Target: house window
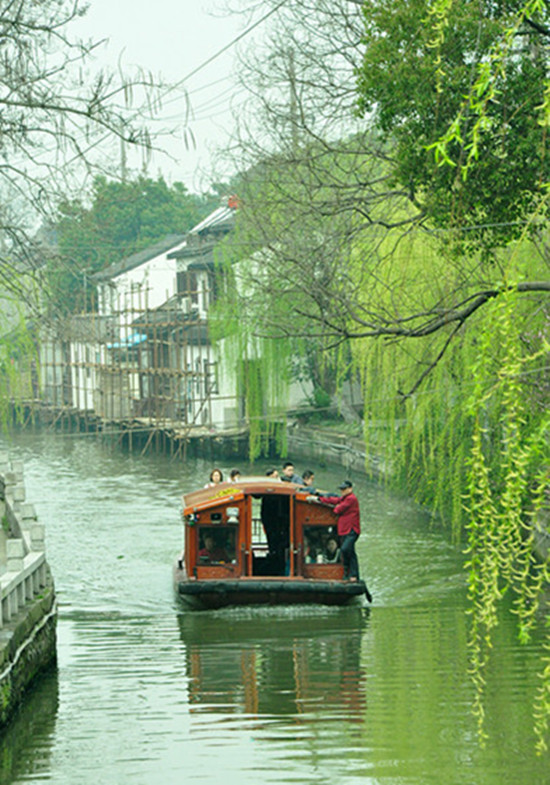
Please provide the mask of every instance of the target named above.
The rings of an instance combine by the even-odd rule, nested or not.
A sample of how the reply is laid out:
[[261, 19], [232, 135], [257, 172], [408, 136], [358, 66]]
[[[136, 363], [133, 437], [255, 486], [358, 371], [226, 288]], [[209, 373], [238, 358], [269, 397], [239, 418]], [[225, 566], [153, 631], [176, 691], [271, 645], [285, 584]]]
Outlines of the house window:
[[217, 362], [209, 362], [208, 360], [204, 360], [204, 371], [205, 381], [206, 395], [215, 395], [219, 394], [218, 371], [218, 366]]
[[190, 298], [192, 304], [198, 305], [199, 298], [197, 276], [194, 271], [186, 270], [177, 273], [177, 294], [187, 296]]

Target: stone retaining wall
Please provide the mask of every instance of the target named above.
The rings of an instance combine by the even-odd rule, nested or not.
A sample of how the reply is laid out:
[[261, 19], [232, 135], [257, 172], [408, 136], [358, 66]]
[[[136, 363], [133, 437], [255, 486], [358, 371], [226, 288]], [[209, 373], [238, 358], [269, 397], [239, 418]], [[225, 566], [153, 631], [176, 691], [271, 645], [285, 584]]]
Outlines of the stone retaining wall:
[[381, 458], [366, 455], [364, 438], [353, 437], [331, 430], [294, 424], [289, 426], [287, 433], [288, 454], [295, 460], [299, 458], [305, 469], [308, 458], [313, 463], [332, 465], [340, 465], [344, 467], [344, 474], [366, 474], [367, 470], [378, 477], [388, 471]]
[[30, 685], [40, 673], [56, 663], [56, 628], [57, 616], [54, 586], [45, 556], [44, 527], [38, 521], [33, 505], [26, 503], [22, 462], [10, 463], [6, 454], [0, 454], [0, 703], [0, 726], [7, 722]]

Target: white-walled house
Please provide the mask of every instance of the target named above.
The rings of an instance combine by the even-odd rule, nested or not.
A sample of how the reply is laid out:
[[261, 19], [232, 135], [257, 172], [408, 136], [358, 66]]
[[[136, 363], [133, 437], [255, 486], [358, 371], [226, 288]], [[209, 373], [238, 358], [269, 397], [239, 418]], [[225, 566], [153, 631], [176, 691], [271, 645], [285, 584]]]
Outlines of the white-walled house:
[[[188, 236], [186, 243], [169, 254], [170, 258], [176, 259], [178, 263], [178, 291], [183, 295], [187, 292], [191, 296], [186, 305], [187, 309], [196, 309], [197, 314], [206, 320], [206, 340], [208, 336], [208, 311], [217, 298], [220, 281], [220, 270], [216, 267], [215, 252], [220, 242], [234, 226], [238, 201], [232, 198], [226, 207], [219, 208], [193, 229]], [[246, 415], [244, 399], [238, 397], [237, 366], [234, 350], [230, 345], [230, 339], [220, 339], [215, 344], [199, 347], [194, 355], [190, 352], [186, 361], [194, 363], [197, 369], [202, 361], [206, 370], [204, 374], [205, 391], [208, 395], [207, 407], [208, 421], [221, 429], [235, 427], [244, 422]], [[249, 281], [249, 297], [254, 298], [254, 278], [261, 274], [263, 253], [258, 251], [251, 259], [235, 263], [234, 268], [238, 287], [242, 296], [243, 281]], [[287, 404], [292, 408], [303, 404], [311, 390], [311, 384], [294, 381], [289, 386]], [[248, 347], [248, 358], [251, 364], [260, 360], [262, 341], [256, 341]], [[247, 275], [239, 275], [240, 267], [249, 271]], [[266, 414], [269, 405], [266, 397]]]
[[238, 425], [235, 378], [220, 378], [218, 354], [208, 335], [208, 310], [215, 296], [214, 247], [234, 226], [235, 206], [223, 205], [185, 234], [172, 236], [105, 269], [97, 276], [99, 316], [112, 324], [111, 339], [100, 347], [102, 369], [99, 374], [101, 392], [79, 392], [79, 397], [102, 402], [97, 414], [110, 418], [135, 416], [169, 420], [187, 427], [207, 426], [222, 430]]
[[134, 417], [144, 415], [155, 416], [142, 400], [147, 396], [139, 372], [142, 356], [148, 356], [145, 347], [147, 336], [136, 331], [134, 323], [156, 309], [174, 295], [177, 286], [176, 263], [168, 258], [168, 253], [184, 245], [186, 241], [186, 234], [168, 236], [162, 240], [106, 268], [94, 277], [97, 287], [98, 317], [110, 323], [110, 339], [102, 343], [98, 351], [99, 368], [95, 378], [96, 386], [91, 396], [95, 403], [94, 409], [101, 417], [111, 420]]
[[93, 277], [97, 285], [98, 303], [98, 312], [100, 316], [114, 317], [113, 321], [120, 327], [119, 339], [125, 339], [128, 326], [147, 309], [155, 309], [175, 294], [177, 286], [176, 262], [168, 255], [186, 244], [186, 235], [169, 235], [169, 236], [151, 246], [109, 266]]
[[110, 266], [94, 277], [98, 295], [98, 312], [79, 316], [71, 316], [59, 323], [42, 329], [39, 347], [42, 395], [45, 401], [56, 406], [69, 406], [81, 412], [92, 413], [108, 420], [117, 420], [134, 416], [135, 403], [139, 398], [139, 385], [132, 348], [142, 338], [136, 335], [131, 323], [146, 309], [158, 305], [174, 292], [176, 285], [176, 263], [167, 259], [167, 252], [175, 249], [185, 242], [185, 235], [172, 235], [157, 243]]
[[[221, 206], [191, 230], [184, 245], [168, 254], [177, 263], [178, 295], [181, 299], [186, 317], [183, 328], [187, 335], [184, 354], [180, 359], [181, 366], [185, 368], [189, 375], [185, 381], [188, 390], [193, 390], [193, 396], [186, 396], [188, 401], [186, 415], [188, 422], [209, 422], [218, 430], [237, 427], [242, 423], [244, 412], [243, 404], [238, 401], [235, 369], [228, 368], [223, 356], [224, 345], [223, 341], [213, 345], [209, 335], [208, 313], [217, 296], [217, 277], [214, 256], [216, 246], [234, 228], [236, 215], [236, 201], [229, 199], [227, 205]], [[197, 332], [194, 317], [202, 326], [202, 332]]]
[[[108, 421], [148, 420], [151, 425], [189, 431], [202, 428], [221, 432], [245, 426], [245, 404], [239, 397], [237, 379], [238, 365], [228, 348], [227, 340], [212, 342], [208, 318], [209, 311], [218, 294], [219, 275], [214, 258], [216, 246], [234, 228], [237, 204], [230, 200], [184, 235], [173, 235], [107, 268], [95, 276], [98, 296], [98, 314], [75, 318], [63, 347], [63, 357], [69, 367], [56, 376], [56, 363], [52, 364], [54, 378], [50, 380], [58, 402], [91, 412]], [[304, 389], [296, 384], [291, 387], [289, 404], [293, 406], [304, 402]]]

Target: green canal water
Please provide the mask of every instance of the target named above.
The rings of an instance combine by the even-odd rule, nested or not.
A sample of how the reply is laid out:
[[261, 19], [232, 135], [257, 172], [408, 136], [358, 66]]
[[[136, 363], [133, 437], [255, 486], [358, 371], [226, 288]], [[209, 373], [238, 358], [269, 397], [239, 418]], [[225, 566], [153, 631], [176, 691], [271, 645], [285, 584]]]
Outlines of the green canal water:
[[[47, 555], [55, 577], [59, 603], [58, 668], [40, 681], [9, 728], [0, 735], [1, 784], [52, 782], [56, 785], [174, 785], [178, 783], [287, 783], [329, 785], [547, 785], [550, 781], [549, 756], [535, 756], [531, 714], [540, 644], [519, 646], [511, 619], [503, 614], [487, 686], [485, 747], [480, 746], [471, 709], [473, 691], [468, 672], [466, 595], [461, 553], [430, 525], [429, 518], [411, 502], [356, 477], [364, 533], [357, 544], [361, 568], [375, 599], [371, 608], [251, 608], [199, 613], [182, 612], [173, 595], [170, 569], [181, 543], [180, 498], [182, 491], [204, 485], [212, 465], [197, 460], [177, 464], [162, 456], [132, 456], [108, 450], [92, 437], [24, 433], [0, 444], [14, 458], [24, 460], [27, 494], [47, 528]], [[315, 468], [318, 486], [333, 489], [343, 477], [341, 470], [298, 464], [297, 469]]]

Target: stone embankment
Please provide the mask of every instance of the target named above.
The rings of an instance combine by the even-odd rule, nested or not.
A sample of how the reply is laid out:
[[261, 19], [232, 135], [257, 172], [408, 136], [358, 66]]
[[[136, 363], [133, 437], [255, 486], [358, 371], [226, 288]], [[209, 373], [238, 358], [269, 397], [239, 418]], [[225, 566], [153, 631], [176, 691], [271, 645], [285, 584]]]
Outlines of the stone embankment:
[[307, 426], [295, 424], [289, 426], [287, 433], [288, 452], [294, 460], [299, 459], [302, 467], [306, 470], [308, 458], [312, 463], [334, 466], [341, 465], [346, 476], [369, 473], [376, 477], [387, 473], [387, 468], [381, 459], [373, 455], [367, 455], [365, 448], [365, 440], [361, 437], [353, 437], [332, 429], [325, 430], [317, 426]]
[[57, 613], [54, 586], [46, 559], [44, 526], [38, 522], [33, 505], [26, 502], [22, 462], [9, 462], [7, 455], [0, 453], [0, 601], [0, 727], [6, 723], [20, 702], [25, 692], [37, 676], [56, 662], [56, 631]]

